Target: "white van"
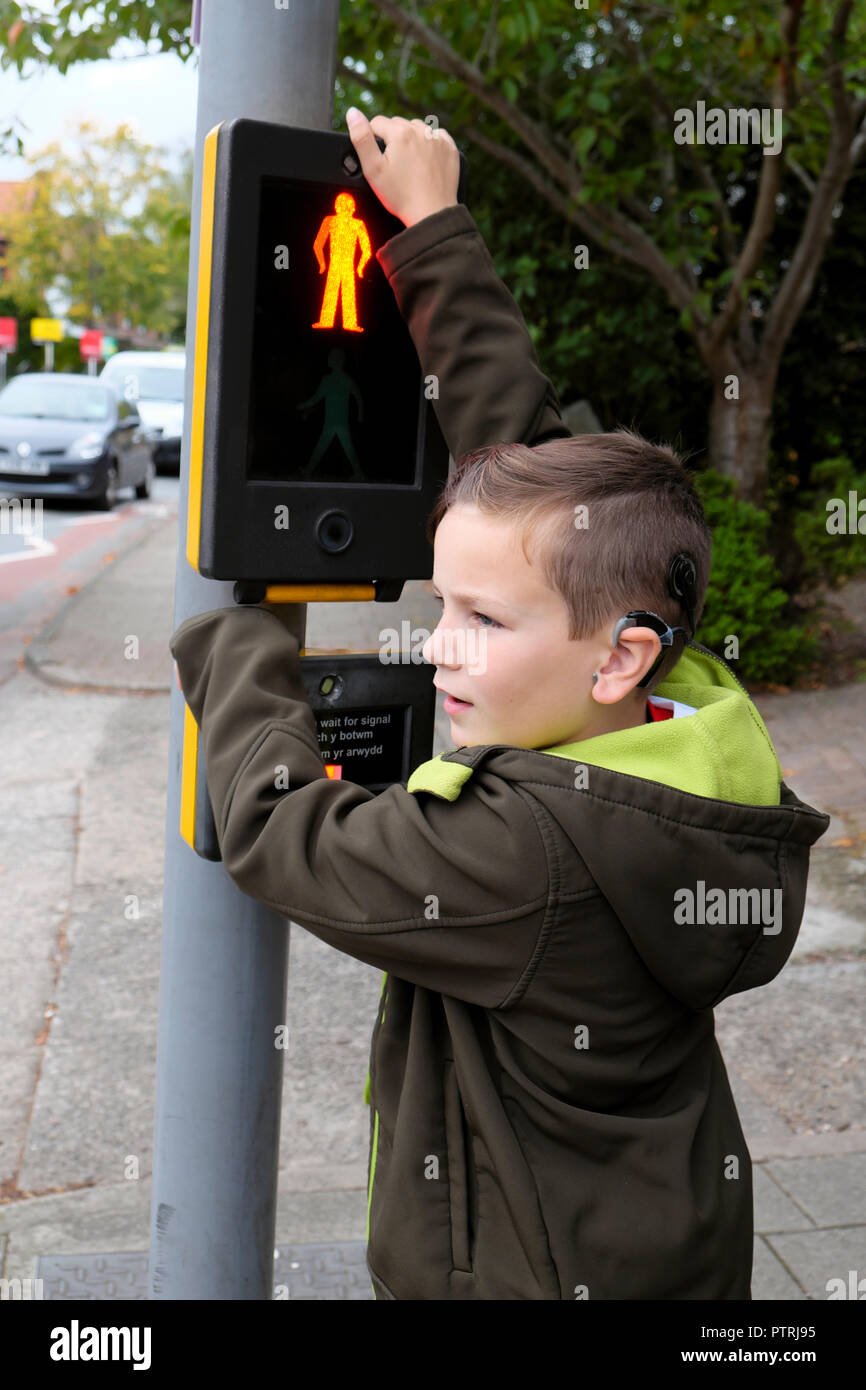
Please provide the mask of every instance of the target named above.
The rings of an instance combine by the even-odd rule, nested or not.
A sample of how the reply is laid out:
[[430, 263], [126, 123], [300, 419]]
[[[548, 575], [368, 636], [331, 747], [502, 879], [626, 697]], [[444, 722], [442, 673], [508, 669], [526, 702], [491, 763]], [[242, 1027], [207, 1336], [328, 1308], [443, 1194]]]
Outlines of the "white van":
[[117, 393], [135, 404], [145, 429], [153, 444], [153, 456], [157, 472], [179, 474], [183, 420], [186, 355], [184, 350], [120, 351], [108, 359], [99, 375], [100, 380], [113, 387]]

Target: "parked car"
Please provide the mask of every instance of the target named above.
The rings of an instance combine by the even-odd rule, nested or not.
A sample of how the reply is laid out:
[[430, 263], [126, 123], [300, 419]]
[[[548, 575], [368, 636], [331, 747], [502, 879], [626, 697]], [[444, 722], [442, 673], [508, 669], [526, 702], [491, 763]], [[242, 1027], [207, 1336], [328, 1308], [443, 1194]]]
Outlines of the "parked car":
[[108, 360], [97, 378], [111, 386], [136, 408], [153, 442], [156, 472], [179, 474], [181, 442], [183, 425], [186, 354], [183, 350], [120, 351]]
[[0, 392], [0, 490], [8, 493], [90, 500], [100, 509], [111, 510], [121, 488], [133, 487], [138, 498], [150, 497], [155, 470], [151, 446], [134, 406], [97, 379], [84, 375], [49, 372], [14, 376]]

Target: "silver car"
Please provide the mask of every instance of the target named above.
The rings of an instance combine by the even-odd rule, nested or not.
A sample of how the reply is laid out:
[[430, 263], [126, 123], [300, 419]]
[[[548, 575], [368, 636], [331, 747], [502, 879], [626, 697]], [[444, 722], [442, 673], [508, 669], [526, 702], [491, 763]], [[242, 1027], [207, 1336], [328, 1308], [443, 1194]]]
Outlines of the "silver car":
[[183, 350], [167, 350], [133, 351], [119, 351], [107, 361], [98, 379], [108, 384], [135, 407], [153, 444], [154, 460], [157, 472], [179, 474], [184, 405], [184, 390], [186, 355]]

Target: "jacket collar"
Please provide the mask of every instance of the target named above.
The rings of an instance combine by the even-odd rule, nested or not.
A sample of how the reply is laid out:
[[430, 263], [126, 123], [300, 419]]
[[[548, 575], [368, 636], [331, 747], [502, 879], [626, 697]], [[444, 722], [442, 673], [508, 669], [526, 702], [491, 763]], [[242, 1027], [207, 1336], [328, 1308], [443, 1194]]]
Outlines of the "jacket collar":
[[472, 745], [450, 750], [418, 766], [407, 783], [408, 792], [426, 791], [453, 802], [481, 760], [501, 750], [513, 754], [523, 775], [531, 779], [538, 757], [564, 759], [655, 782], [699, 796], [749, 805], [779, 805], [782, 770], [766, 728], [749, 694], [724, 661], [706, 648], [690, 642], [670, 675], [657, 689], [657, 694], [693, 706], [696, 713], [685, 718], [642, 724], [632, 728], [542, 750], [520, 749], [510, 745]]

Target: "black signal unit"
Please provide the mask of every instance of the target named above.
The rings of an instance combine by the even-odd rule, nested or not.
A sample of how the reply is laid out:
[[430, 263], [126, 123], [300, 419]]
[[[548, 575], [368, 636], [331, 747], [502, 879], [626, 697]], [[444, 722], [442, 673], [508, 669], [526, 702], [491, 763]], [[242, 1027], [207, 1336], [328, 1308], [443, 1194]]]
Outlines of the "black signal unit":
[[[435, 384], [425, 382], [414, 346], [375, 251], [404, 228], [368, 187], [348, 136], [238, 118], [213, 128], [205, 144], [187, 549], [188, 561], [206, 577], [281, 584], [384, 584], [393, 598], [405, 579], [429, 577], [433, 555], [424, 533], [425, 521], [448, 470], [448, 451], [433, 410]], [[462, 154], [458, 201], [463, 199], [464, 163]]]

